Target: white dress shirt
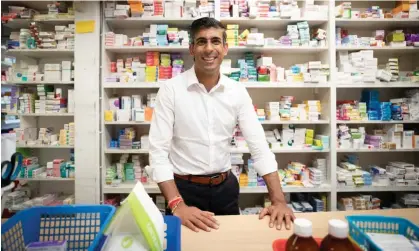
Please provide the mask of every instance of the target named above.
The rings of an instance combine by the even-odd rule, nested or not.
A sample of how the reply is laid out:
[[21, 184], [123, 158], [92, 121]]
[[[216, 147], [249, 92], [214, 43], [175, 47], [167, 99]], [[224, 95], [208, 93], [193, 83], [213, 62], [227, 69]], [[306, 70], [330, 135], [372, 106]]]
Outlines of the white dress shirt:
[[173, 179], [173, 173], [184, 175], [188, 174], [195, 175], [202, 175], [213, 174], [227, 171], [231, 169], [230, 150], [230, 142], [237, 122], [249, 147], [256, 171], [262, 176], [277, 170], [277, 163], [274, 155], [269, 149], [262, 126], [258, 120], [250, 97], [245, 87], [241, 84], [221, 74], [218, 84], [208, 92], [202, 83], [200, 84], [193, 68], [163, 83], [159, 90], [150, 129], [149, 138], [150, 147], [149, 151], [150, 165], [152, 172], [152, 178], [158, 183]]

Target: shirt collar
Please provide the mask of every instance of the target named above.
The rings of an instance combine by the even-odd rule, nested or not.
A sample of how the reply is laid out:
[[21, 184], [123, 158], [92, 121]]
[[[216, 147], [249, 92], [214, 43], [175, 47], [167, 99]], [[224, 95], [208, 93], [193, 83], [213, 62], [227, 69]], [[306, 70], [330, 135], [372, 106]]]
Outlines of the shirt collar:
[[[187, 71], [187, 86], [188, 88], [193, 85], [198, 85], [200, 84], [195, 72], [194, 65]], [[218, 82], [216, 86], [211, 90], [211, 92], [220, 90], [220, 91], [224, 90], [224, 84], [225, 80], [223, 80], [224, 76], [220, 72], [220, 77]]]

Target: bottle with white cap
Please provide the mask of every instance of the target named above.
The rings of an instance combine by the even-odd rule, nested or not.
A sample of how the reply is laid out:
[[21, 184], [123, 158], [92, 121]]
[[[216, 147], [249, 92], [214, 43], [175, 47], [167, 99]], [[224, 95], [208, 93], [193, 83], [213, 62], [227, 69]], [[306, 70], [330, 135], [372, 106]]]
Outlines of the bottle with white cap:
[[308, 251], [318, 251], [319, 247], [317, 243], [312, 236], [312, 224], [310, 220], [304, 219], [299, 218], [294, 220], [293, 229], [294, 227], [294, 234], [287, 240], [286, 247], [286, 251], [303, 251], [301, 250]]
[[344, 251], [355, 251], [354, 247], [352, 243], [348, 237], [349, 229], [348, 225], [345, 221], [334, 219], [328, 221], [328, 234], [321, 243], [320, 247], [320, 251], [337, 251], [335, 250]]

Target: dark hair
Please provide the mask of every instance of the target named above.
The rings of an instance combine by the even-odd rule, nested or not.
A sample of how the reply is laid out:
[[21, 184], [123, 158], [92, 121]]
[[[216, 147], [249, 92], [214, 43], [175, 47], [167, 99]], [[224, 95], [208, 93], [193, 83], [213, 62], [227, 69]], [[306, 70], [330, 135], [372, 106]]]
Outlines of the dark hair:
[[226, 27], [219, 21], [213, 18], [208, 17], [205, 17], [194, 20], [191, 25], [190, 38], [190, 43], [192, 44], [194, 43], [195, 35], [202, 29], [207, 29], [212, 28], [223, 29], [223, 42], [225, 45], [227, 36], [226, 33]]

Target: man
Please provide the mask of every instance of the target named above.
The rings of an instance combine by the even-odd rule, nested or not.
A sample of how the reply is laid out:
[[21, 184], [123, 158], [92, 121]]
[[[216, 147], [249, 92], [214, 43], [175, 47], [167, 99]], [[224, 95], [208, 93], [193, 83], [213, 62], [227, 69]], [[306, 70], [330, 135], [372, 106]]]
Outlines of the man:
[[266, 215], [270, 215], [270, 227], [276, 226], [280, 230], [283, 222], [288, 230], [295, 216], [286, 204], [277, 172], [277, 162], [266, 141], [263, 129], [255, 113], [250, 96], [244, 86], [220, 74], [220, 65], [228, 50], [225, 28], [220, 22], [212, 18], [202, 18], [193, 22], [191, 28], [191, 43], [189, 49], [195, 63], [190, 70], [162, 84], [158, 94], [150, 131], [150, 165], [153, 171], [153, 177], [165, 197], [169, 202], [169, 207], [174, 215], [179, 217], [184, 225], [195, 231], [199, 229], [206, 231], [218, 228], [218, 223], [212, 215], [239, 214], [238, 200], [239, 196], [239, 185], [235, 176], [231, 173], [230, 154], [230, 142], [235, 126], [237, 122], [249, 146], [255, 169], [264, 179], [267, 185], [272, 205], [262, 210], [259, 216], [260, 220]]

